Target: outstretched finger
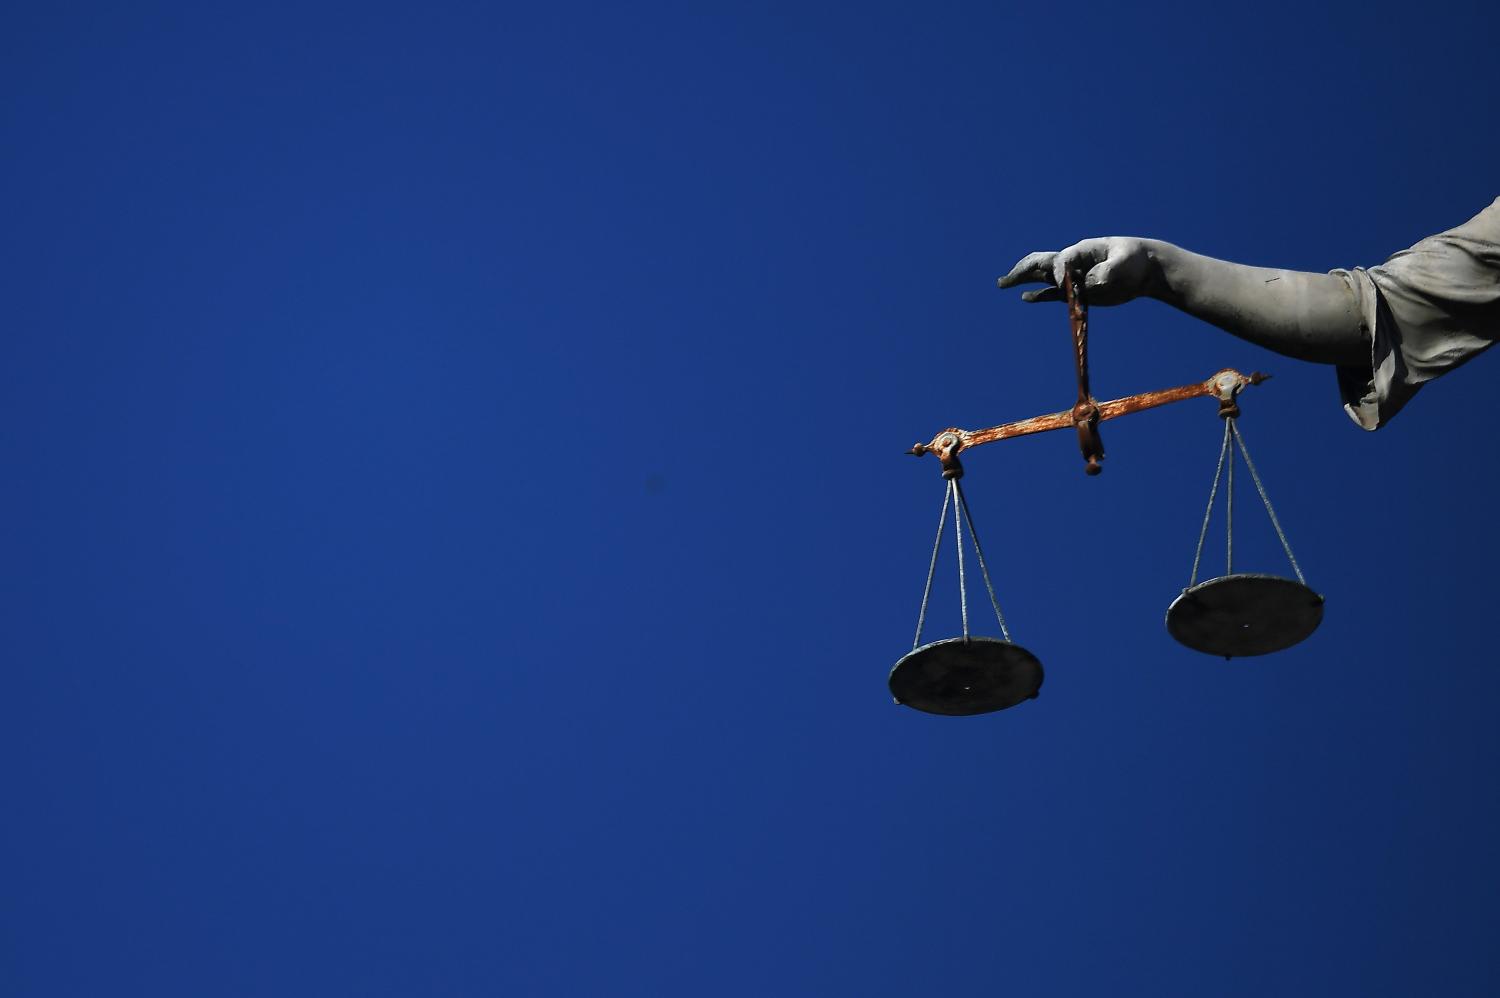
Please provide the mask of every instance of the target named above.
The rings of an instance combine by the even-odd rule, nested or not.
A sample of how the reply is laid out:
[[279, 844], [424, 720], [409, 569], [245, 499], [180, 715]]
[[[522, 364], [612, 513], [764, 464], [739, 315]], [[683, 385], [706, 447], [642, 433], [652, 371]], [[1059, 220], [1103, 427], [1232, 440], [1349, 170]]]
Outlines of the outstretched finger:
[[1054, 252], [1048, 251], [1031, 253], [1021, 259], [1006, 275], [999, 278], [997, 283], [1000, 288], [1009, 288], [1021, 283], [1050, 282], [1052, 279]]
[[1062, 289], [1055, 287], [1047, 287], [1040, 289], [1024, 292], [1021, 296], [1022, 300], [1028, 302], [1043, 302], [1058, 301], [1063, 299]]

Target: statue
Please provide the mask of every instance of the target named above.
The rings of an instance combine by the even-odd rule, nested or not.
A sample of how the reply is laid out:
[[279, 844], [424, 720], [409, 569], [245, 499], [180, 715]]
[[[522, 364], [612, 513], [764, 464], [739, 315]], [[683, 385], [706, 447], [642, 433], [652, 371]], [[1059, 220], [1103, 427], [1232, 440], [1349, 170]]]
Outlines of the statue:
[[1080, 275], [1090, 305], [1115, 305], [1143, 296], [1156, 298], [1246, 340], [1295, 359], [1334, 365], [1347, 413], [1360, 427], [1373, 431], [1388, 422], [1427, 382], [1467, 361], [1500, 339], [1500, 202], [1499, 198], [1463, 225], [1424, 239], [1378, 266], [1320, 274], [1253, 267], [1205, 257], [1158, 240], [1129, 237], [1090, 238], [1059, 251], [1028, 254], [997, 282], [1002, 289], [1033, 282], [1050, 285], [1021, 295], [1031, 302], [1061, 300], [1065, 274]]

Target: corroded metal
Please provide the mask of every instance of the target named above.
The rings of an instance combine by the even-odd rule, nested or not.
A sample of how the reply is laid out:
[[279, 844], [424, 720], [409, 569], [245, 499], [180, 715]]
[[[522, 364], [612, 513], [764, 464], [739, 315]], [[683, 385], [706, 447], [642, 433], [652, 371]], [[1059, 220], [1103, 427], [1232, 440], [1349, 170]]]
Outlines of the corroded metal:
[[1077, 383], [1077, 400], [1072, 411], [1072, 421], [1076, 431], [1087, 474], [1096, 475], [1102, 471], [1101, 461], [1104, 457], [1104, 449], [1098, 427], [1101, 415], [1099, 406], [1092, 396], [1089, 385], [1088, 366], [1088, 315], [1079, 277], [1071, 272], [1064, 273], [1063, 288], [1068, 307], [1074, 352]]
[[[1238, 395], [1245, 387], [1262, 383], [1268, 376], [1258, 372], [1247, 375], [1227, 367], [1202, 382], [1142, 393], [1096, 404], [1098, 423], [1175, 402], [1202, 397], [1219, 399], [1222, 415], [1237, 414], [1237, 408], [1231, 410]], [[938, 433], [927, 443], [919, 443], [906, 453], [919, 456], [930, 453], [939, 457], [946, 472], [950, 465], [958, 467], [957, 458], [960, 452], [981, 444], [1077, 426], [1078, 408], [1078, 407], [973, 431], [952, 427]]]
[[936, 454], [941, 461], [944, 478], [955, 479], [964, 475], [958, 455], [961, 451], [983, 443], [1073, 426], [1076, 432], [1088, 475], [1098, 475], [1105, 454], [1098, 426], [1103, 421], [1177, 401], [1209, 395], [1220, 400], [1220, 417], [1231, 418], [1240, 415], [1236, 397], [1244, 387], [1262, 382], [1269, 376], [1257, 372], [1247, 376], [1233, 369], [1223, 369], [1204, 382], [1129, 396], [1100, 404], [1091, 394], [1088, 366], [1088, 313], [1081, 276], [1069, 271], [1062, 276], [1061, 287], [1067, 303], [1077, 383], [1077, 400], [1070, 410], [1013, 422], [979, 431], [970, 431], [952, 427], [937, 434], [931, 441], [914, 445], [907, 453], [914, 455]]

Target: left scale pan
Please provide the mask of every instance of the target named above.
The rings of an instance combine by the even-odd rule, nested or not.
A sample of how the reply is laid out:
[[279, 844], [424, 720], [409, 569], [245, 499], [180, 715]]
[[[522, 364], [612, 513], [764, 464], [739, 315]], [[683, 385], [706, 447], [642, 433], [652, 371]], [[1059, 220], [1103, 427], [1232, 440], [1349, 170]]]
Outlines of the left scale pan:
[[[1038, 695], [1043, 679], [1042, 663], [1030, 652], [1011, 640], [959, 479], [963, 472], [955, 460], [945, 470], [945, 496], [924, 589], [912, 650], [896, 662], [887, 681], [896, 703], [929, 713], [950, 716], [978, 715], [1008, 708]], [[921, 641], [949, 506], [954, 510], [962, 636], [926, 643]], [[963, 530], [966, 523], [1002, 638], [972, 635], [970, 627]]]
[[988, 637], [972, 636], [941, 640], [918, 647], [898, 661], [889, 676], [889, 688], [897, 703], [930, 713], [951, 716], [973, 715], [997, 711], [1037, 697], [1044, 678], [1040, 661], [1026, 649], [1011, 642]]

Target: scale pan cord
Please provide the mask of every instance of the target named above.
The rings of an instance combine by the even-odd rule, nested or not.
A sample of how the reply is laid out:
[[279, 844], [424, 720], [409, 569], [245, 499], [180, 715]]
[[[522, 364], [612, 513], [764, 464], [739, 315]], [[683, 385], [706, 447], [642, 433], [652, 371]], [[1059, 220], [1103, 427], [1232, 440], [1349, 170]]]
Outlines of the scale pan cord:
[[949, 506], [954, 509], [959, 585], [963, 634], [966, 639], [970, 635], [967, 606], [967, 583], [963, 549], [963, 527], [967, 525], [969, 533], [997, 622], [1004, 640], [1010, 642], [1011, 636], [997, 597], [984, 553], [960, 481], [955, 477], [946, 481], [943, 502], [919, 609], [919, 615], [913, 642], [913, 650], [920, 646], [928, 611], [937, 562], [940, 554]]
[[[1037, 696], [1044, 678], [1041, 663], [1031, 652], [1013, 643], [997, 597], [978, 535], [958, 476], [950, 476], [945, 483], [944, 498], [925, 582], [912, 651], [897, 662], [890, 673], [889, 686], [895, 702], [926, 712], [950, 716], [978, 715], [1007, 708]], [[954, 532], [957, 548], [962, 636], [921, 644], [950, 504], [954, 511]], [[966, 572], [963, 554], [965, 524], [1002, 634], [1001, 639], [969, 633]]]
[[[1237, 424], [1237, 411], [1226, 415], [1224, 436], [1206, 510], [1195, 551], [1189, 585], [1169, 607], [1166, 620], [1168, 632], [1183, 645], [1201, 652], [1229, 658], [1268, 654], [1289, 648], [1310, 636], [1322, 622], [1325, 598], [1308, 586]], [[1295, 575], [1297, 580], [1259, 573], [1233, 573], [1233, 448], [1237, 446]], [[1197, 579], [1203, 547], [1219, 487], [1227, 465], [1229, 472], [1226, 493], [1226, 575], [1200, 583]]]

